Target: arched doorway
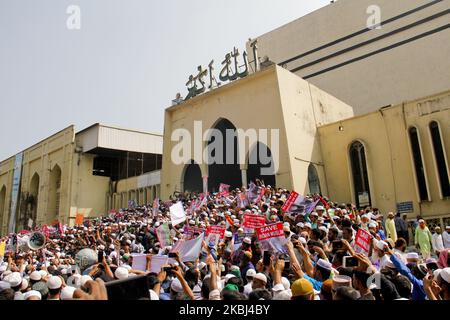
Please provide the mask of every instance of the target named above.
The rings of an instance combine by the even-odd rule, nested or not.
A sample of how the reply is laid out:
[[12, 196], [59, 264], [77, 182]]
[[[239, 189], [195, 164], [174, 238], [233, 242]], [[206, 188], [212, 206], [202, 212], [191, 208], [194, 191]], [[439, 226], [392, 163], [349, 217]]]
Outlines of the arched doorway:
[[5, 220], [4, 213], [6, 212], [5, 208], [6, 204], [6, 188], [4, 185], [0, 190], [0, 236], [2, 235], [1, 232], [2, 232], [3, 224], [4, 218]]
[[360, 141], [356, 141], [351, 144], [349, 152], [353, 182], [354, 192], [355, 196], [355, 200], [357, 207], [371, 206], [371, 199], [369, 183], [367, 167], [365, 149], [364, 145]]
[[[241, 170], [240, 170], [238, 150], [238, 139], [236, 133], [236, 128], [228, 119], [220, 119], [212, 129], [216, 129], [219, 134], [221, 135], [223, 143], [214, 135], [212, 135], [208, 142], [208, 184], [208, 190], [211, 192], [217, 192], [221, 183], [227, 184], [231, 186], [231, 188], [237, 188], [242, 186]], [[220, 150], [222, 154], [220, 156]]]
[[308, 168], [308, 178], [309, 190], [311, 194], [321, 194], [320, 182], [316, 167], [315, 166], [315, 165], [311, 163]]
[[61, 176], [61, 170], [59, 166], [55, 165], [50, 174], [49, 192], [47, 212], [47, 218], [45, 219], [47, 223], [51, 223], [58, 219], [59, 215], [60, 203]]
[[200, 166], [192, 160], [191, 160], [189, 164], [187, 164], [184, 171], [183, 182], [183, 192], [194, 192], [198, 193], [202, 192], [203, 187], [203, 183], [201, 171]]
[[248, 161], [247, 174], [247, 178], [248, 182], [252, 181], [255, 182], [257, 178], [262, 181], [265, 185], [276, 186], [275, 169], [275, 165], [273, 161], [272, 153], [269, 147], [263, 143], [258, 142], [249, 153]]
[[27, 201], [26, 215], [24, 221], [24, 229], [29, 226], [28, 225], [28, 220], [31, 219], [33, 220], [33, 228], [35, 221], [36, 223], [37, 214], [38, 200], [40, 183], [40, 179], [39, 174], [35, 173], [32, 178], [30, 184], [29, 191], [29, 195]]

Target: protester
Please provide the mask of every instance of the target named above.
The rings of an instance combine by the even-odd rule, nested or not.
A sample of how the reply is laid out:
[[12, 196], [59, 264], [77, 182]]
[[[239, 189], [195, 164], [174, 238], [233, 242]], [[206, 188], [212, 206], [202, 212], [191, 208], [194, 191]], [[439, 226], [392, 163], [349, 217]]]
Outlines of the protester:
[[[424, 220], [419, 219], [414, 239], [419, 252], [408, 248], [406, 220], [389, 212], [385, 218], [378, 209], [369, 207], [357, 209], [355, 205], [335, 203], [318, 195], [299, 196], [292, 204], [288, 199], [294, 194], [288, 190], [266, 186], [260, 181], [247, 187], [231, 190], [222, 187], [220, 194], [174, 194], [169, 201], [155, 201], [152, 205], [135, 206], [72, 226], [47, 226], [6, 236], [1, 239], [7, 246], [0, 264], [0, 300], [104, 300], [117, 298], [109, 288], [144, 278], [137, 286], [145, 286], [145, 294], [135, 298], [150, 300], [404, 300], [450, 300], [450, 281], [448, 261], [448, 225], [443, 233], [436, 227], [432, 236]], [[46, 238], [41, 247], [30, 249], [23, 240], [36, 232]], [[119, 298], [128, 299], [128, 292], [122, 292]]]

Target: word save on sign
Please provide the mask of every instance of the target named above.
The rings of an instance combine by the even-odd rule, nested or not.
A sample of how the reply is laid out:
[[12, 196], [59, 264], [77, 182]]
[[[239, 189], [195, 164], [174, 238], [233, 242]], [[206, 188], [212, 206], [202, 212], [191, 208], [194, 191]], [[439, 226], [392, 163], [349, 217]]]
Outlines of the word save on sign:
[[254, 215], [250, 214], [245, 214], [244, 217], [243, 222], [243, 226], [250, 229], [256, 229], [265, 226], [265, 217], [263, 216]]
[[267, 240], [273, 238], [282, 237], [284, 236], [283, 227], [283, 223], [279, 222], [281, 223], [278, 223], [266, 226], [256, 229], [257, 234], [260, 241]]
[[291, 192], [289, 197], [286, 201], [282, 208], [283, 213], [284, 212], [288, 212], [291, 208], [292, 206], [296, 201], [299, 196], [299, 193], [292, 191], [294, 192]]
[[367, 254], [369, 253], [370, 247], [370, 242], [372, 238], [372, 235], [366, 231], [362, 229], [359, 229], [356, 236], [355, 240], [355, 244]]

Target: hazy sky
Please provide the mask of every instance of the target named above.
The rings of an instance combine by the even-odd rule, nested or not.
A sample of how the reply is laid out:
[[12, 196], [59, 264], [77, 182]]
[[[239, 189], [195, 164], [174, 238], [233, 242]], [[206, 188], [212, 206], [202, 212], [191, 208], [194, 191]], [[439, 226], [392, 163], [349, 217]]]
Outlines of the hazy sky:
[[[258, 36], [328, 4], [329, 0], [142, 0], [0, 0], [0, 120], [0, 161], [26, 148], [73, 123], [78, 131], [96, 122], [158, 133], [163, 133], [164, 109], [170, 105], [177, 92], [186, 95], [185, 84], [189, 75], [196, 72], [197, 65], [207, 66], [211, 59], [215, 59], [217, 70], [225, 54], [235, 46], [242, 51], [248, 38]], [[78, 5], [81, 10], [81, 30], [69, 30], [65, 24], [69, 16], [66, 12], [69, 5]]]

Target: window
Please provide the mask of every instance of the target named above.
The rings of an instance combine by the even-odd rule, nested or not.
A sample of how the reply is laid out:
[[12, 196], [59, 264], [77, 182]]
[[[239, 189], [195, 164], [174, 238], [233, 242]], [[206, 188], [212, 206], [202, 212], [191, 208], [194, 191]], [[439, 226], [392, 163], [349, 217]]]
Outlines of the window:
[[320, 182], [317, 171], [314, 165], [314, 164], [311, 163], [308, 168], [308, 181], [310, 193], [315, 194], [313, 193], [321, 194], [320, 183]]
[[418, 132], [416, 128], [414, 127], [409, 129], [409, 133], [411, 145], [414, 164], [420, 199], [422, 201], [429, 201], [428, 193], [425, 176], [425, 171], [421, 151]]
[[445, 156], [442, 142], [440, 132], [439, 125], [436, 121], [432, 121], [429, 125], [430, 132], [434, 151], [435, 161], [438, 173], [439, 183], [440, 181], [441, 192], [443, 197], [450, 197], [450, 185], [449, 178]]
[[366, 160], [365, 149], [361, 142], [357, 141], [351, 144], [349, 157], [350, 158], [353, 181], [356, 203], [358, 207], [370, 206], [371, 204], [370, 190], [368, 176], [367, 165]]

